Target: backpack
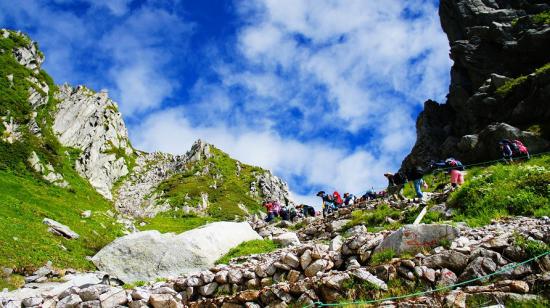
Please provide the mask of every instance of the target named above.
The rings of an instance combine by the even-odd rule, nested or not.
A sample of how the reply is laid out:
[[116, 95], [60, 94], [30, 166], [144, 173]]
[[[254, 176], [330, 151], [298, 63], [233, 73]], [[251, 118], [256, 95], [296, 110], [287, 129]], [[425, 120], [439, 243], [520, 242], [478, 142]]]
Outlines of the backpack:
[[517, 147], [518, 151], [518, 153], [524, 154], [528, 154], [528, 150], [526, 146], [519, 140], [515, 139], [517, 140], [513, 140], [513, 144]]
[[517, 154], [520, 153], [520, 149], [518, 145], [515, 141], [516, 140], [512, 141], [508, 139], [502, 139], [500, 142], [504, 144], [508, 145], [513, 154]]
[[334, 200], [336, 204], [342, 204], [343, 202], [343, 201], [340, 195], [336, 190], [333, 194]]
[[403, 184], [407, 182], [407, 179], [405, 175], [401, 172], [398, 172], [393, 175], [393, 181], [395, 185], [399, 185]]
[[448, 158], [445, 162], [448, 167], [453, 170], [458, 170], [463, 171], [465, 168], [461, 162], [453, 158]]

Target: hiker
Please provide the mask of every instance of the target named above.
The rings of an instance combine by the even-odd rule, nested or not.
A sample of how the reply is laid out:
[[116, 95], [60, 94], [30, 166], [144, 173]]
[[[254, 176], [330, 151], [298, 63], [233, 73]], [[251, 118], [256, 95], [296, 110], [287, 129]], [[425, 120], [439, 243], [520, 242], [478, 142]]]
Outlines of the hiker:
[[398, 172], [394, 174], [390, 173], [385, 173], [384, 175], [388, 180], [388, 182], [387, 193], [389, 197], [390, 198], [394, 197], [398, 200], [404, 200], [406, 199], [403, 193], [404, 184], [408, 181], [407, 180], [404, 174], [400, 172]]
[[325, 216], [331, 213], [336, 210], [336, 205], [335, 207], [333, 196], [329, 194], [327, 194], [323, 191], [318, 191], [317, 196], [322, 198], [322, 202], [323, 216]]
[[333, 197], [334, 203], [337, 208], [341, 208], [344, 202], [339, 192], [335, 191], [333, 193]]
[[347, 192], [345, 193], [344, 194], [344, 205], [346, 206], [350, 206], [354, 204], [356, 200], [356, 197], [354, 195]]
[[425, 183], [423, 179], [425, 172], [421, 167], [418, 166], [407, 170], [406, 175], [407, 179], [412, 182], [416, 193], [416, 197], [422, 200], [424, 195], [423, 194], [421, 187], [425, 185]]
[[512, 141], [508, 139], [503, 139], [499, 141], [499, 146], [502, 154], [503, 160], [507, 163], [513, 163], [513, 157], [519, 158], [524, 157], [527, 159], [530, 159], [529, 151], [525, 145], [521, 141], [516, 139]]
[[371, 200], [377, 199], [378, 195], [375, 191], [373, 187], [372, 189], [369, 190], [360, 198], [366, 201]]
[[272, 200], [273, 210], [274, 214], [275, 212], [275, 216], [280, 216], [280, 213], [282, 209], [281, 204], [280, 205], [279, 201], [275, 200], [273, 202]]
[[499, 145], [502, 155], [502, 157], [505, 163], [510, 163], [514, 160], [512, 159], [513, 153], [509, 143], [505, 142], [502, 139], [499, 143]]
[[452, 158], [448, 158], [443, 162], [438, 162], [430, 164], [433, 167], [442, 168], [449, 171], [450, 176], [450, 180], [453, 190], [458, 186], [462, 185], [464, 182], [464, 177], [462, 172], [465, 168], [461, 162], [451, 157]]
[[282, 220], [290, 220], [289, 218], [290, 214], [289, 216], [289, 211], [287, 207], [285, 206], [283, 206], [279, 212], [279, 216], [280, 216]]
[[305, 204], [301, 204], [296, 208], [302, 213], [303, 217], [315, 217], [315, 209], [311, 206]]
[[269, 222], [273, 220], [276, 215], [273, 209], [273, 203], [269, 201], [267, 201], [263, 203], [263, 206], [266, 208], [267, 216], [265, 220], [267, 222]]

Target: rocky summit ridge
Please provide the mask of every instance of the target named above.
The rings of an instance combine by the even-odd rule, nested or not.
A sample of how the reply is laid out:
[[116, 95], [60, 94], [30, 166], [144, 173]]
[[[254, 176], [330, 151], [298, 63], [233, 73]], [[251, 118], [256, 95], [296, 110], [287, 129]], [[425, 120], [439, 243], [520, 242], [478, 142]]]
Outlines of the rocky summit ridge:
[[446, 102], [442, 104], [429, 100], [425, 102], [424, 110], [419, 116], [416, 123], [417, 139], [415, 146], [403, 162], [403, 167], [422, 165], [430, 161], [452, 156], [468, 163], [499, 158], [497, 143], [502, 138], [523, 140], [532, 153], [547, 151], [550, 147], [550, 104], [549, 82], [550, 78], [550, 24], [548, 18], [550, 4], [546, 1], [441, 0], [439, 11], [442, 26], [449, 39], [450, 47], [450, 56], [454, 63], [450, 72], [451, 80]]

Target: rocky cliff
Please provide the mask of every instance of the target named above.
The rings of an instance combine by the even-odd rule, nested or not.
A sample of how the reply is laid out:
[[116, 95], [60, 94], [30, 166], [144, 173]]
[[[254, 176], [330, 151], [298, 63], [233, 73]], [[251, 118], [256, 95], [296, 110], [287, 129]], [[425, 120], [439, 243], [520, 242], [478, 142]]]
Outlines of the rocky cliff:
[[466, 162], [472, 162], [498, 158], [497, 141], [503, 138], [522, 139], [533, 153], [547, 150], [550, 146], [550, 76], [550, 6], [547, 1], [537, 0], [515, 1], [467, 0], [441, 0], [439, 12], [443, 29], [449, 38], [451, 59], [455, 62], [451, 70], [451, 81], [447, 100], [443, 105], [429, 99], [417, 120], [417, 141], [411, 153], [403, 162], [403, 167], [426, 163], [430, 160], [454, 156]]

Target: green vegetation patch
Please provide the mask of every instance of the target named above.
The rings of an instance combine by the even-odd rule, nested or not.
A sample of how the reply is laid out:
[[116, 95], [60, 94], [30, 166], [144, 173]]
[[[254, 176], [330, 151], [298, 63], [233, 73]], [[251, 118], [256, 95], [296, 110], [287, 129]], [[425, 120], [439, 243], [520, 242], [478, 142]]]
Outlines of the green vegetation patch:
[[531, 17], [531, 20], [536, 24], [543, 24], [547, 25], [550, 24], [550, 11], [545, 11]]
[[395, 220], [399, 219], [401, 215], [401, 211], [391, 208], [388, 204], [383, 204], [372, 210], [356, 210], [352, 212], [351, 217], [352, 215], [351, 221], [344, 226], [343, 230], [347, 230], [357, 225], [364, 225], [368, 228], [372, 229], [382, 227], [382, 228], [395, 230], [401, 226], [399, 223], [395, 223], [391, 224], [386, 221], [387, 218], [395, 219]]
[[197, 228], [208, 223], [218, 221], [215, 219], [210, 217], [185, 214], [181, 211], [167, 211], [159, 214], [152, 218], [145, 218], [140, 220], [146, 223], [143, 227], [138, 225], [138, 229], [142, 231], [149, 230], [157, 230], [163, 233], [169, 232], [176, 233], [180, 233]]
[[[495, 93], [501, 97], [505, 97], [515, 88], [521, 85], [528, 80], [528, 76], [520, 76], [516, 78], [506, 81], [503, 85], [496, 89]], [[549, 72], [550, 72], [550, 63], [548, 63], [543, 66], [535, 70], [534, 73], [536, 75], [545, 74]]]
[[452, 218], [456, 221], [465, 221], [471, 226], [479, 226], [487, 224], [493, 219], [511, 215], [534, 216], [538, 217], [550, 215], [550, 156], [546, 155], [538, 158], [534, 158], [526, 162], [507, 165], [500, 164], [484, 168], [474, 168], [469, 170], [466, 183], [450, 196], [449, 205], [455, 209], [458, 213]]
[[532, 240], [527, 239], [524, 235], [519, 234], [515, 234], [514, 238], [515, 244], [524, 250], [528, 258], [532, 258], [543, 254], [550, 251], [550, 246], [545, 243], [540, 241]]
[[271, 240], [263, 239], [265, 240], [253, 240], [241, 243], [236, 247], [232, 248], [229, 252], [216, 261], [216, 264], [228, 264], [230, 260], [237, 257], [250, 255], [255, 254], [268, 253], [280, 248], [280, 247]]
[[397, 256], [397, 255], [394, 250], [390, 249], [389, 249], [374, 253], [371, 257], [369, 264], [370, 266], [374, 266], [382, 264], [387, 262]]
[[208, 203], [207, 214], [215, 220], [233, 220], [242, 218], [247, 214], [238, 205], [242, 204], [251, 214], [261, 210], [261, 197], [254, 197], [249, 194], [251, 184], [255, 179], [254, 173], [263, 172], [260, 168], [242, 164], [240, 172], [238, 172], [237, 161], [231, 158], [225, 153], [211, 146], [212, 158], [188, 164], [185, 171], [175, 175], [161, 183], [158, 188], [176, 211], [180, 211], [184, 206], [197, 207], [202, 201], [201, 193], [208, 193]]

